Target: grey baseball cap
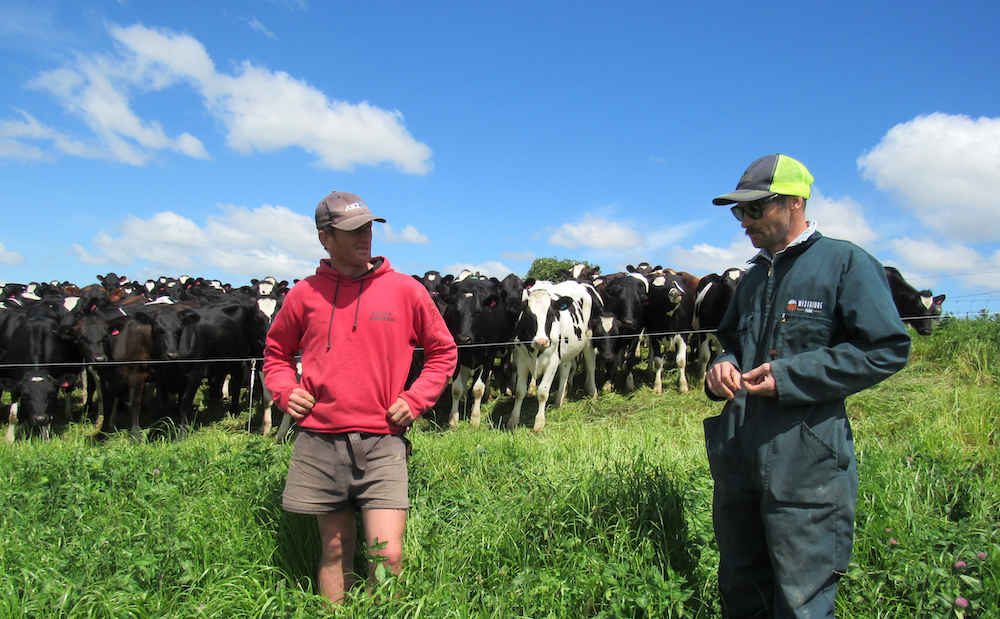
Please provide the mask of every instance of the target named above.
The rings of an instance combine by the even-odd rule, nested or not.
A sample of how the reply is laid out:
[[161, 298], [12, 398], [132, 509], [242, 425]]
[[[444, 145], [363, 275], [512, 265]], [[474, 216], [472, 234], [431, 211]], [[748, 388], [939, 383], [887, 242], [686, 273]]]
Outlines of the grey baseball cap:
[[372, 221], [386, 223], [385, 219], [372, 215], [364, 201], [354, 194], [334, 191], [329, 194], [318, 204], [315, 214], [316, 226], [319, 231], [331, 227], [342, 230], [349, 231], [354, 230]]

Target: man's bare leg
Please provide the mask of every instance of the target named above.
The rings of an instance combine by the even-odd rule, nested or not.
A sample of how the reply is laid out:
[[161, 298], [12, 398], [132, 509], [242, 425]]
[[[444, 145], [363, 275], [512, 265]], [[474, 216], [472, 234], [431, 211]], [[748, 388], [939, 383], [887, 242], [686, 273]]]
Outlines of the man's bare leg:
[[318, 574], [319, 592], [336, 604], [343, 603], [344, 592], [354, 585], [354, 568], [353, 563], [356, 535], [355, 511], [351, 509], [343, 509], [335, 512], [317, 515], [318, 523], [322, 546]]

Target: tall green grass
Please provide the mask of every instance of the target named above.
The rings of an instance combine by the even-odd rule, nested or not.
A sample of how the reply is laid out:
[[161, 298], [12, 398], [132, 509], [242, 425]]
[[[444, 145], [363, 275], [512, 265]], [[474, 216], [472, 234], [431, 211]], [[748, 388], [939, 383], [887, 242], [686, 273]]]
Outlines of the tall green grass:
[[[513, 402], [497, 395], [484, 407], [491, 424], [446, 430], [425, 419], [410, 434], [416, 450], [410, 462], [411, 496], [403, 576], [384, 579], [373, 591], [355, 590], [343, 607], [329, 610], [312, 589], [319, 544], [314, 519], [280, 511], [280, 495], [292, 446], [245, 433], [247, 418], [218, 421], [196, 429], [186, 441], [134, 444], [123, 434], [93, 445], [86, 426], [71, 424], [46, 443], [36, 439], [0, 446], [0, 619], [11, 617], [683, 617], [718, 617], [715, 574], [718, 558], [711, 527], [711, 485], [700, 422], [720, 409], [700, 392], [653, 394], [647, 384], [629, 396], [602, 394], [594, 401], [577, 394], [562, 408], [548, 410], [546, 430], [537, 436], [529, 431], [534, 404], [525, 402], [526, 427], [510, 432], [498, 429]], [[838, 617], [1000, 617], [1000, 501], [997, 434], [1000, 324], [992, 320], [945, 321], [933, 336], [915, 339], [912, 364], [891, 379], [849, 400], [861, 475], [854, 557], [838, 596]]]

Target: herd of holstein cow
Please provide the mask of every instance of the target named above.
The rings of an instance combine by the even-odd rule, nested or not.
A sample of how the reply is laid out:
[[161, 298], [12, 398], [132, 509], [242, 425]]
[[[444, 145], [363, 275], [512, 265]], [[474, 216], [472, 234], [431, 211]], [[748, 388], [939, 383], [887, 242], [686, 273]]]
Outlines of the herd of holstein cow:
[[[52, 422], [71, 418], [70, 391], [80, 382], [86, 399], [75, 421], [87, 414], [101, 439], [114, 432], [127, 409], [131, 436], [139, 442], [145, 438], [141, 419], [151, 426], [165, 419], [183, 437], [194, 414], [195, 395], [207, 380], [209, 399], [230, 398], [229, 414], [238, 414], [243, 386], [257, 384], [255, 403], [264, 435], [272, 430], [270, 398], [258, 375], [267, 331], [290, 285], [268, 277], [239, 288], [204, 278], [161, 278], [140, 284], [112, 273], [85, 287], [60, 282], [4, 285], [0, 299], [0, 392], [11, 393], [6, 440], [12, 443], [19, 427], [48, 438]], [[471, 424], [479, 426], [481, 403], [493, 378], [502, 392], [514, 393], [514, 404], [506, 425], [512, 429], [519, 424], [523, 401], [532, 383], [539, 401], [533, 430], [544, 428], [546, 406], [554, 383], [553, 406], [562, 405], [579, 359], [583, 360], [586, 391], [595, 398], [600, 390], [633, 391], [642, 342], [646, 344], [653, 391], [661, 394], [665, 364], [678, 368], [678, 391], [687, 392], [689, 379], [699, 383], [718, 345], [714, 336], [743, 271], [736, 269], [700, 277], [644, 264], [607, 276], [583, 264], [561, 273], [556, 281], [523, 280], [512, 274], [501, 280], [467, 272], [454, 276], [431, 271], [418, 277], [442, 314], [459, 348], [459, 365], [451, 387], [449, 425], [455, 426], [471, 380]], [[930, 334], [933, 320], [940, 316], [944, 297], [912, 288], [894, 268], [885, 269], [900, 316], [920, 334]], [[414, 355], [412, 375], [420, 372], [420, 350]], [[66, 392], [64, 407], [56, 405], [59, 391]], [[279, 437], [287, 430], [289, 417], [284, 415]]]

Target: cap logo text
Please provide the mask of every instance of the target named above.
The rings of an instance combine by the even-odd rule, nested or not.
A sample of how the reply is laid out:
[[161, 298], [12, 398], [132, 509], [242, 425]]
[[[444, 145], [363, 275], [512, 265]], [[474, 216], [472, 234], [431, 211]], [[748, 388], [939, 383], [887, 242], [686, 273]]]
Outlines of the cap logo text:
[[356, 202], [346, 206], [345, 211], [346, 212], [351, 212], [351, 211], [359, 209], [363, 207], [363, 204], [360, 202]]

